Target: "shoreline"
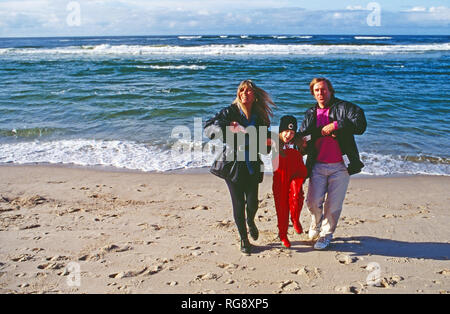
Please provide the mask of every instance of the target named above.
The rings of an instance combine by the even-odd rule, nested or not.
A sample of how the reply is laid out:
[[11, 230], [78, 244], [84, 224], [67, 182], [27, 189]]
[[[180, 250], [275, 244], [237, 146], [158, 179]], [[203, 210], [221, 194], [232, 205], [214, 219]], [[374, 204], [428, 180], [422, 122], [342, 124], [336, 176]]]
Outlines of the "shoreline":
[[[25, 164], [5, 163], [0, 163], [0, 168], [5, 167], [38, 167], [64, 169], [73, 169], [97, 171], [102, 172], [146, 174], [156, 174], [160, 175], [167, 174], [178, 174], [182, 175], [187, 174], [207, 174], [212, 175], [209, 171], [209, 167], [176, 169], [167, 171], [146, 171], [133, 169], [121, 168], [110, 166], [104, 166], [100, 165], [94, 166], [88, 166], [72, 164], [64, 164], [60, 163], [56, 164], [50, 163], [29, 163]], [[450, 177], [450, 175], [424, 174], [400, 174], [378, 175], [373, 175], [360, 173], [351, 176], [350, 179], [371, 179], [394, 178], [428, 177]], [[265, 173], [265, 177], [272, 177], [272, 173]]]
[[[0, 168], [0, 293], [92, 293], [237, 294], [360, 293], [366, 294], [407, 293], [450, 293], [450, 214], [448, 210], [450, 176], [413, 176], [397, 178], [354, 178], [350, 183], [342, 214], [331, 247], [325, 251], [315, 251], [305, 234], [296, 235], [290, 225], [288, 236], [293, 246], [285, 250], [277, 236], [277, 220], [273, 202], [271, 177], [266, 176], [259, 190], [259, 208], [255, 222], [260, 232], [260, 238], [253, 242], [254, 252], [251, 256], [241, 255], [236, 227], [232, 215], [230, 197], [224, 181], [210, 174], [150, 173], [100, 170], [54, 166], [32, 166], [7, 165]], [[371, 262], [380, 266], [378, 287], [368, 284]], [[79, 266], [79, 285], [70, 284], [71, 272], [69, 265]], [[300, 218], [304, 229], [308, 228], [310, 217], [305, 203]]]

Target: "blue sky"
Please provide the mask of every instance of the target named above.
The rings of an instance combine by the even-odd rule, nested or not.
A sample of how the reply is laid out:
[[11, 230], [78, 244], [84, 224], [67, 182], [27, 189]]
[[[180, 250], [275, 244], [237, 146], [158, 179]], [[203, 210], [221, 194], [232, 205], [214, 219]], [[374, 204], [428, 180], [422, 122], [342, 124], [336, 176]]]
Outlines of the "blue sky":
[[53, 36], [86, 36], [208, 34], [391, 34], [439, 34], [450, 35], [450, 0], [377, 0], [347, 0], [343, 1], [321, 0], [187, 0], [79, 0], [75, 1], [67, 0], [0, 0], [0, 37]]

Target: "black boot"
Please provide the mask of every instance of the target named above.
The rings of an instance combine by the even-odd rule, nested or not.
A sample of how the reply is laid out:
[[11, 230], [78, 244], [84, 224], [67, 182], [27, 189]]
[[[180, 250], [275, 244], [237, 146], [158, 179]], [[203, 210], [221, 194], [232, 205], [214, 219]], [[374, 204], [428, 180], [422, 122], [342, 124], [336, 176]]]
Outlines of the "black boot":
[[248, 239], [243, 239], [245, 240], [241, 240], [241, 252], [249, 255], [251, 254], [251, 248], [252, 246]]
[[259, 231], [254, 222], [253, 221], [251, 222], [247, 222], [249, 229], [250, 236], [251, 236], [254, 241], [258, 240], [259, 236]]

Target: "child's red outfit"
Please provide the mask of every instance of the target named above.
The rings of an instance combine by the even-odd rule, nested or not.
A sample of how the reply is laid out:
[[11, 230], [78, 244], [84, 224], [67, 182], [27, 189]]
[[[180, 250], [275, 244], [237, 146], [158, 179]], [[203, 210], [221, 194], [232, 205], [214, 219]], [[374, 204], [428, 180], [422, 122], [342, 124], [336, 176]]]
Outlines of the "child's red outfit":
[[289, 212], [291, 215], [291, 220], [297, 233], [302, 233], [302, 228], [299, 220], [301, 211], [303, 206], [304, 196], [302, 188], [303, 182], [307, 176], [307, 169], [304, 164], [302, 154], [294, 148], [290, 148], [285, 145], [283, 149], [284, 155], [278, 154], [273, 160], [273, 167], [274, 171], [273, 182], [273, 190], [278, 222], [279, 236], [282, 241], [287, 239], [287, 235], [289, 220]]

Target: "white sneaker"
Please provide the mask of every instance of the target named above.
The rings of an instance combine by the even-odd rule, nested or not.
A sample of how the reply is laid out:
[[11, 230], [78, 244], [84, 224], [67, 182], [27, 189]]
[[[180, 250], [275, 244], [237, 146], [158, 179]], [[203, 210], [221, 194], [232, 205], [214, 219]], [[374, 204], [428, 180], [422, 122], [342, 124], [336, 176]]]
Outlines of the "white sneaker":
[[310, 229], [308, 232], [308, 237], [310, 241], [313, 241], [318, 239], [319, 237], [320, 231], [314, 229]]
[[320, 237], [317, 241], [314, 246], [314, 249], [318, 250], [322, 250], [326, 249], [329, 245], [331, 241], [332, 237], [330, 236], [326, 236], [324, 237]]

